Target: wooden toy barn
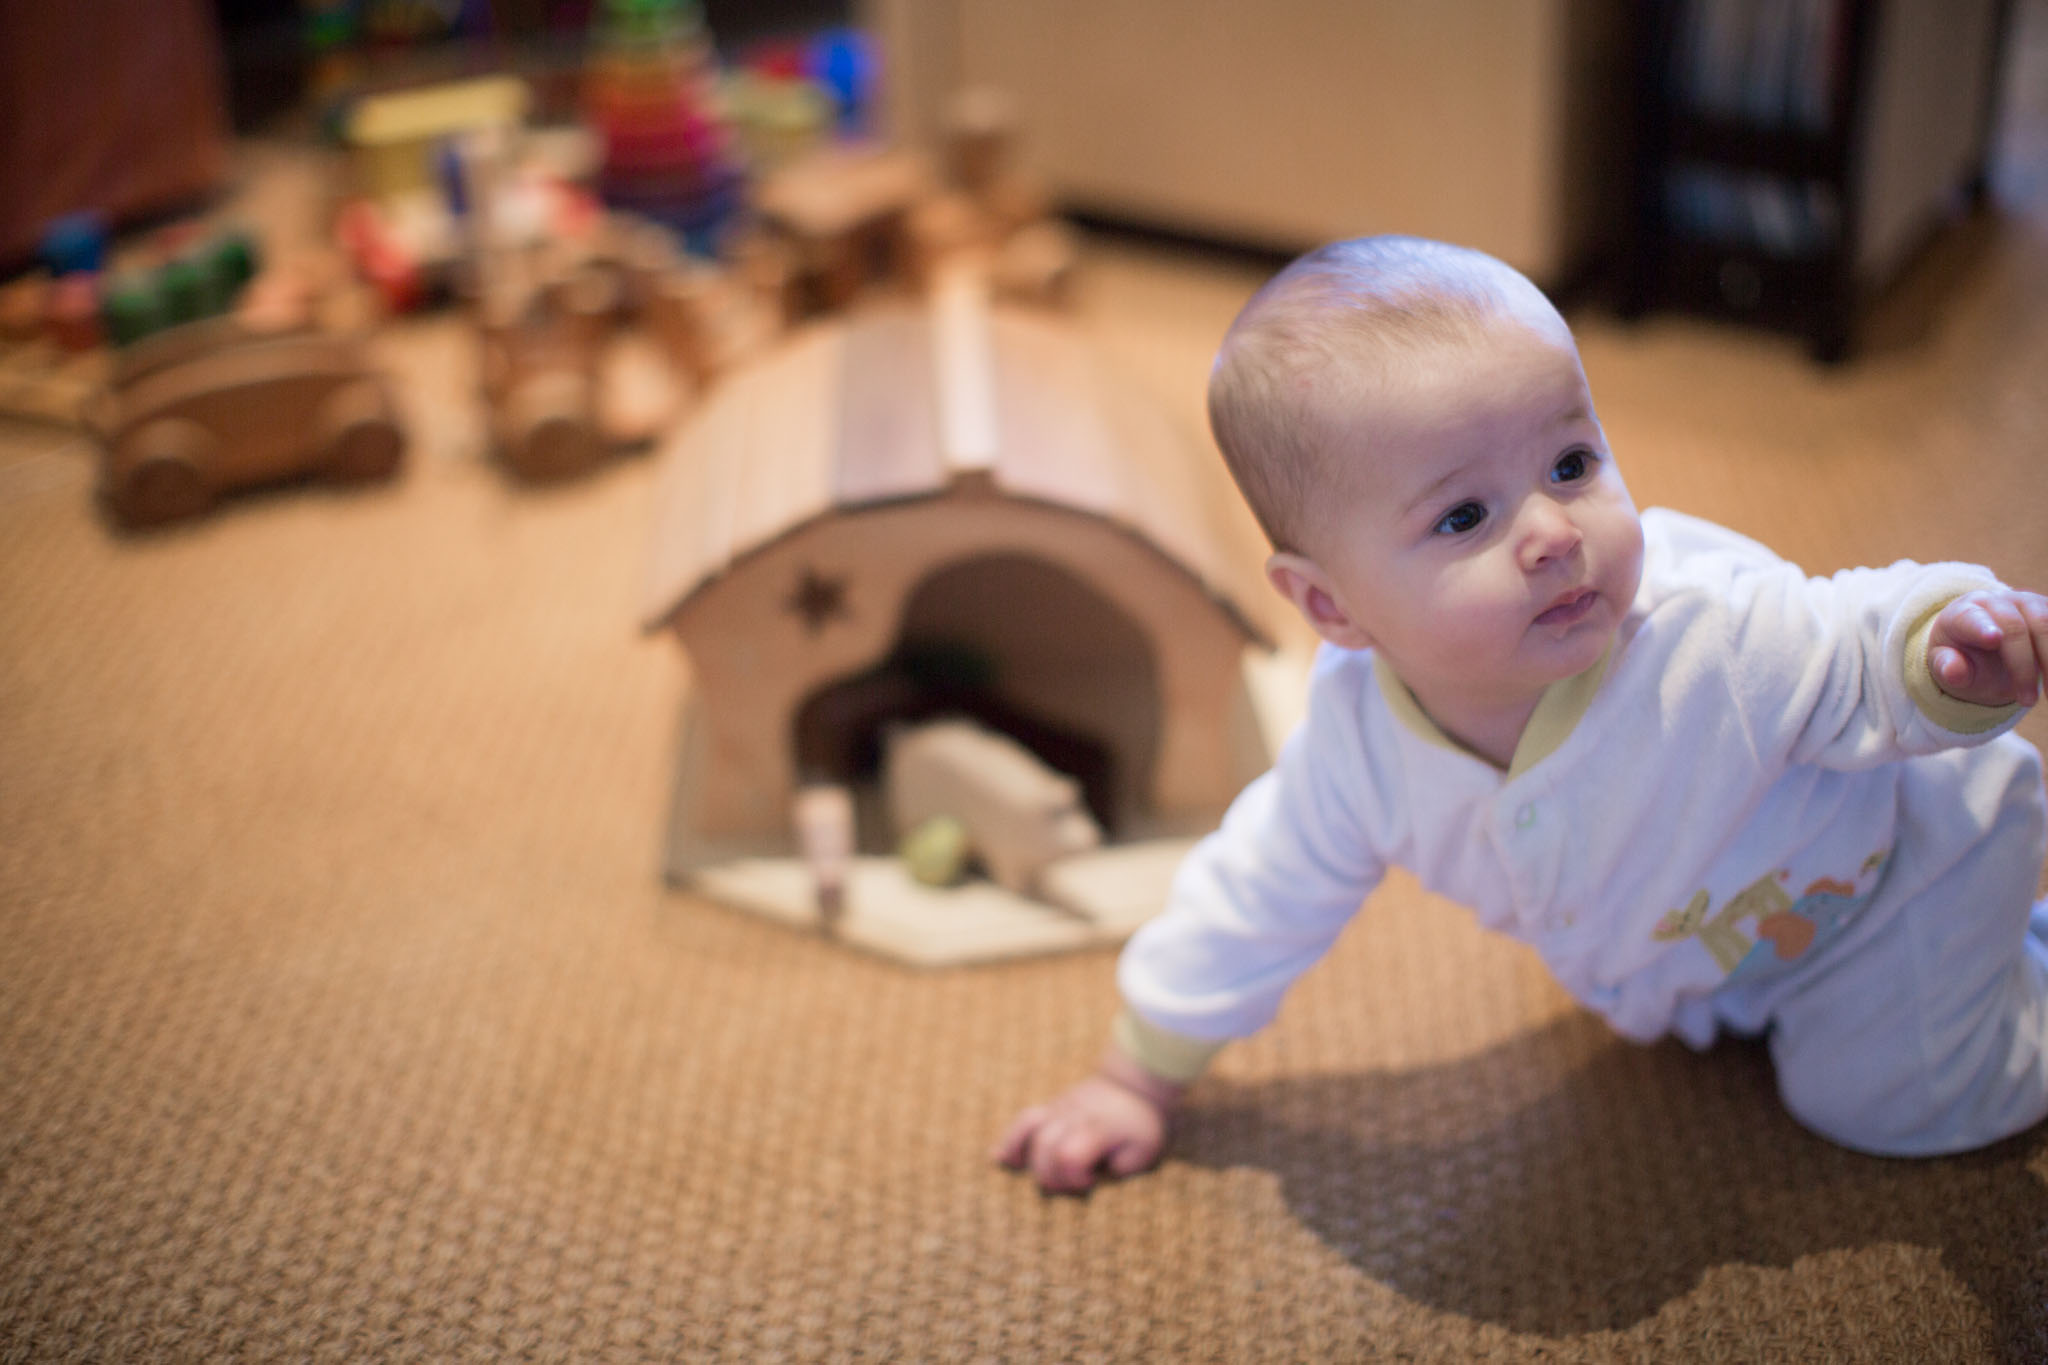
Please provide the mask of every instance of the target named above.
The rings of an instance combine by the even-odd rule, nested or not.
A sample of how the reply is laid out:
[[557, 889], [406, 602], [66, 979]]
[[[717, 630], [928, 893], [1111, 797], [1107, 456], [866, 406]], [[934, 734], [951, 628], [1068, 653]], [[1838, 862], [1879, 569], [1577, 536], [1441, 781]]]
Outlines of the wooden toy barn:
[[[1048, 950], [1119, 937], [1158, 907], [1174, 862], [1272, 756], [1273, 736], [1255, 704], [1248, 665], [1270, 647], [1264, 589], [1221, 463], [1191, 444], [1135, 385], [1117, 380], [1072, 327], [1043, 313], [992, 307], [972, 282], [953, 281], [924, 303], [883, 306], [810, 325], [756, 365], [727, 377], [664, 451], [644, 621], [679, 636], [692, 668], [667, 854], [671, 879], [795, 922], [817, 922], [790, 831], [793, 797], [805, 783], [837, 783], [857, 794], [859, 849], [840, 933], [852, 941], [924, 963]], [[891, 724], [961, 714], [1014, 739], [1081, 784], [1105, 842], [1046, 878], [1045, 905], [979, 882], [939, 894], [912, 882], [888, 855], [898, 837], [873, 794], [883, 734]]]

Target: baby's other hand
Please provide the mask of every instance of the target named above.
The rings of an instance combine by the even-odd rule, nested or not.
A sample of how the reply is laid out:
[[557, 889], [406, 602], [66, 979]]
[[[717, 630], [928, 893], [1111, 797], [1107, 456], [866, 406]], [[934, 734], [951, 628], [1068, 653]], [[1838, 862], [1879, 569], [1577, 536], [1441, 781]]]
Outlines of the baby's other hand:
[[1927, 664], [1936, 684], [1944, 692], [1963, 701], [1989, 706], [2032, 705], [2038, 698], [2041, 679], [2048, 670], [2048, 596], [2001, 588], [1973, 591], [1950, 602], [1934, 620], [1928, 639]]
[[1150, 1169], [1163, 1150], [1178, 1088], [1145, 1075], [1117, 1080], [1108, 1065], [1047, 1103], [1022, 1111], [992, 1151], [993, 1159], [1012, 1169], [1028, 1170], [1041, 1189], [1049, 1193], [1080, 1193], [1092, 1188], [1100, 1169], [1120, 1178]]

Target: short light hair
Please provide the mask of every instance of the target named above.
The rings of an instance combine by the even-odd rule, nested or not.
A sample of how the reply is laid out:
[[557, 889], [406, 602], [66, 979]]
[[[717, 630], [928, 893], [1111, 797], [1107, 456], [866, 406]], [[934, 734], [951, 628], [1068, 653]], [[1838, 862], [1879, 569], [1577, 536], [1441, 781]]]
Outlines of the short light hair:
[[1234, 480], [1275, 550], [1300, 552], [1305, 544], [1319, 496], [1326, 496], [1331, 474], [1326, 454], [1339, 408], [1358, 399], [1366, 378], [1377, 378], [1429, 348], [1467, 340], [1490, 320], [1513, 308], [1555, 311], [1527, 279], [1500, 261], [1477, 250], [1406, 236], [1374, 236], [1331, 243], [1294, 260], [1258, 291], [1239, 313], [1218, 350], [1208, 385], [1209, 424]]

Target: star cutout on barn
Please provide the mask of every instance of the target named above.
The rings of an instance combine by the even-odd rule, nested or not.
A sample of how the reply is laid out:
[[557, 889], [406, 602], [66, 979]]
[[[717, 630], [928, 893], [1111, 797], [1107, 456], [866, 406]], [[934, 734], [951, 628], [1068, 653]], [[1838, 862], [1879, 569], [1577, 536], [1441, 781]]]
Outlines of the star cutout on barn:
[[843, 575], [824, 575], [807, 566], [795, 590], [785, 601], [785, 609], [802, 617], [809, 633], [815, 635], [833, 620], [851, 616], [846, 604], [847, 578]]

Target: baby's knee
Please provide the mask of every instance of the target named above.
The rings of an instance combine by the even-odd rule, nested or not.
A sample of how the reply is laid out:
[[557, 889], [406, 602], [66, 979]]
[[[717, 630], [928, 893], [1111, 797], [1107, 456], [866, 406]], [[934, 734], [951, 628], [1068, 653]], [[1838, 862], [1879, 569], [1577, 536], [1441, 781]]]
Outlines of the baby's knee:
[[2006, 735], [1980, 752], [2001, 780], [1993, 818], [1994, 837], [2008, 840], [2029, 851], [2037, 868], [2048, 853], [2048, 788], [2044, 788], [2042, 756], [2037, 748], [2013, 735]]
[[2044, 789], [2042, 756], [2037, 748], [2010, 733], [1976, 749], [1947, 751], [1910, 761], [1901, 787], [1901, 835], [1931, 834], [1955, 848], [1988, 841], [2012, 852], [2024, 851], [2037, 860], [2048, 852], [2048, 789]]
[[[2025, 1130], [2048, 1117], [2048, 949], [2032, 944], [1988, 985], [1981, 1007], [1929, 1028], [1929, 1020], [1851, 1040], [1829, 1029], [1820, 1038], [1781, 1028], [1772, 1030], [1771, 1047], [1780, 1095], [1789, 1112], [1807, 1128], [1841, 1145], [1883, 1156], [1932, 1156], [1976, 1149]], [[1911, 1010], [1893, 1016], [1904, 1026]]]

